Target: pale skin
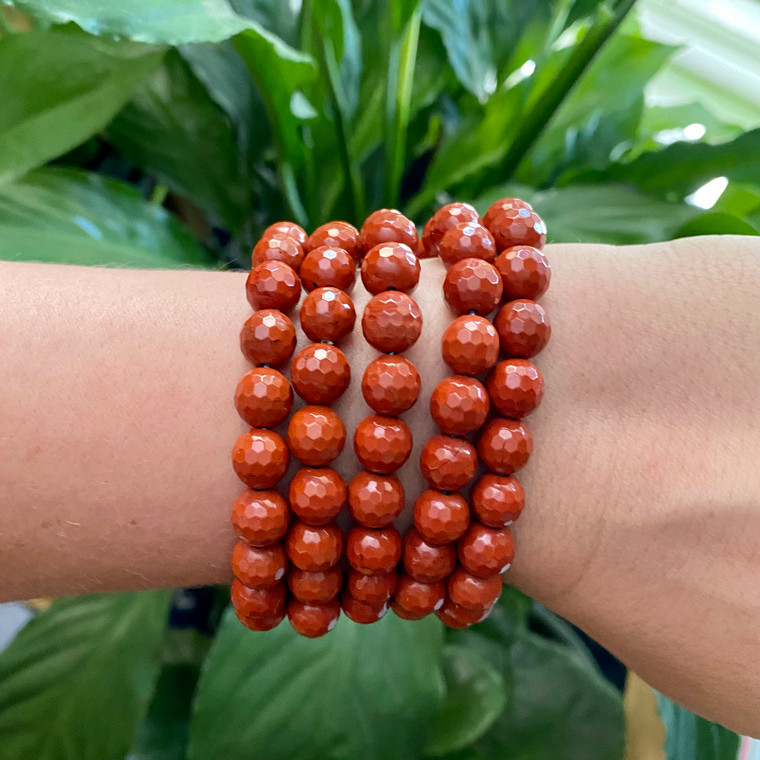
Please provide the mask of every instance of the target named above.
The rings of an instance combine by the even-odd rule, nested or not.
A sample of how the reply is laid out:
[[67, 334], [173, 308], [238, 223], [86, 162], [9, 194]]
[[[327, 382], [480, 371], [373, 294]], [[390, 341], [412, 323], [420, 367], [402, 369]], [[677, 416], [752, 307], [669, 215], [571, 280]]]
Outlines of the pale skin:
[[[536, 361], [547, 378], [544, 403], [528, 420], [537, 441], [533, 457], [520, 476], [529, 495], [525, 512], [515, 525], [518, 558], [504, 579], [580, 626], [651, 684], [701, 714], [739, 732], [760, 736], [760, 257], [758, 239], [722, 237], [618, 249], [602, 246], [549, 246], [553, 283], [543, 301], [552, 319], [553, 339]], [[230, 503], [242, 487], [229, 466], [231, 445], [244, 428], [230, 401], [237, 379], [249, 368], [238, 349], [238, 329], [249, 313], [242, 273], [111, 270], [0, 262], [0, 599], [11, 600], [46, 595], [230, 582], [229, 556], [235, 539], [229, 523]], [[423, 487], [418, 466], [419, 449], [435, 430], [426, 403], [434, 384], [448, 372], [440, 357], [440, 334], [452, 317], [441, 297], [442, 266], [427, 260], [415, 295], [426, 319], [422, 338], [408, 353], [424, 378], [420, 401], [405, 417], [415, 436], [415, 451], [401, 472], [409, 506]], [[369, 411], [360, 394], [361, 371], [375, 354], [358, 331], [343, 346], [354, 369], [352, 386], [335, 406], [345, 421], [350, 440], [336, 467], [346, 478], [358, 469], [349, 434]], [[359, 282], [353, 292], [358, 314], [368, 297]]]

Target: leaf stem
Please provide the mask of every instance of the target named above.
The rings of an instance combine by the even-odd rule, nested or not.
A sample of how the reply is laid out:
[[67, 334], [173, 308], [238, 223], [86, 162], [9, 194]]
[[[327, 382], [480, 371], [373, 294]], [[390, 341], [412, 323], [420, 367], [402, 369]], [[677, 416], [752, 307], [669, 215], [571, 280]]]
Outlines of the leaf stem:
[[168, 186], [160, 183], [157, 183], [153, 189], [150, 199], [150, 204], [157, 206], [162, 206], [165, 200], [169, 190]]

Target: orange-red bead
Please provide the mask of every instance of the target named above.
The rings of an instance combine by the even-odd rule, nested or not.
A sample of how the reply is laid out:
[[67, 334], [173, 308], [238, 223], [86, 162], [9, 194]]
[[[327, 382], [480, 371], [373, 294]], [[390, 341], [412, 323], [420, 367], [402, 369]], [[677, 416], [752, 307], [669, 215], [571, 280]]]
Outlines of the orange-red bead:
[[298, 518], [307, 524], [316, 525], [322, 525], [331, 522], [339, 513], [346, 502], [347, 490], [344, 482], [340, 475], [332, 469], [327, 467], [318, 468], [301, 468], [290, 481], [288, 495], [291, 508]]
[[461, 490], [474, 478], [478, 462], [475, 447], [465, 439], [441, 435], [430, 437], [424, 446], [420, 456], [420, 464], [422, 473], [432, 488], [444, 491]]
[[428, 220], [423, 230], [422, 241], [427, 257], [434, 257], [439, 255], [439, 243], [449, 229], [461, 223], [473, 222], [477, 224], [480, 220], [477, 212], [471, 204], [455, 202], [443, 206]]
[[232, 523], [236, 534], [253, 546], [266, 546], [279, 540], [286, 533], [289, 517], [289, 512], [287, 504], [280, 494], [275, 491], [259, 491], [247, 490], [240, 494], [233, 503], [232, 512]]
[[447, 581], [448, 596], [452, 602], [466, 609], [475, 610], [483, 610], [493, 606], [501, 594], [502, 584], [501, 578], [497, 575], [486, 578], [482, 578], [472, 574], [460, 566], [449, 577]]
[[308, 345], [299, 352], [294, 359], [291, 368], [291, 380], [297, 393], [309, 404], [328, 405], [343, 394], [350, 384], [350, 366], [342, 350], [335, 346], [322, 343], [314, 343]]
[[409, 246], [399, 243], [383, 243], [370, 249], [365, 256], [361, 265], [361, 277], [366, 290], [373, 294], [378, 294], [384, 291], [392, 289], [405, 292], [411, 291], [418, 284], [420, 273], [420, 265], [416, 255]]
[[443, 286], [444, 298], [454, 311], [461, 314], [469, 312], [474, 312], [481, 315], [488, 314], [497, 307], [501, 300], [503, 289], [499, 272], [492, 263], [478, 259], [469, 258], [457, 262], [450, 267], [445, 277]]
[[266, 367], [261, 367], [250, 371], [243, 376], [236, 387], [235, 396], [235, 406], [241, 418], [253, 427], [270, 428], [279, 425], [289, 414], [292, 406], [293, 398], [292, 388], [286, 378], [279, 371]]
[[450, 599], [446, 599], [443, 605], [435, 614], [447, 627], [455, 629], [463, 629], [475, 624], [481, 622], [487, 618], [493, 607], [488, 607], [484, 609], [469, 610], [455, 604]]
[[241, 623], [251, 630], [257, 632], [262, 632], [271, 630], [278, 626], [284, 618], [285, 614], [285, 609], [269, 614], [261, 616], [238, 617]]
[[342, 451], [346, 438], [345, 427], [339, 415], [327, 406], [308, 405], [291, 415], [286, 438], [292, 454], [304, 464], [311, 467], [325, 466], [334, 460]]
[[233, 549], [232, 558], [232, 567], [235, 577], [247, 586], [252, 587], [269, 587], [284, 577], [287, 561], [286, 554], [282, 544], [278, 542], [264, 547], [253, 547], [245, 541], [238, 541]]
[[279, 234], [260, 239], [252, 250], [252, 266], [255, 267], [266, 261], [280, 261], [293, 268], [295, 272], [298, 272], [304, 257], [304, 250], [302, 245], [290, 235]]
[[241, 349], [246, 359], [256, 365], [263, 364], [278, 366], [288, 361], [296, 347], [296, 337], [294, 325], [288, 317], [275, 309], [264, 309], [257, 311], [246, 320], [241, 331], [240, 340]]
[[281, 221], [272, 224], [265, 229], [260, 238], [260, 240], [268, 239], [277, 236], [286, 237], [290, 237], [303, 246], [307, 239], [306, 231], [299, 225], [295, 223], [287, 221]]
[[408, 246], [412, 251], [416, 249], [418, 237], [415, 224], [398, 211], [394, 209], [381, 209], [369, 215], [362, 226], [360, 233], [360, 242], [362, 250], [365, 253], [375, 246], [382, 243], [402, 243]]
[[409, 621], [418, 621], [427, 617], [427, 613], [419, 615], [414, 614], [404, 608], [399, 602], [394, 599], [391, 602], [391, 608], [397, 617]]
[[394, 571], [368, 575], [352, 569], [348, 574], [347, 583], [347, 588], [351, 595], [359, 601], [371, 604], [382, 604], [390, 598], [396, 586], [397, 575]]
[[489, 399], [485, 387], [475, 378], [460, 375], [447, 378], [439, 382], [431, 395], [430, 408], [433, 419], [443, 432], [452, 435], [465, 435], [474, 431], [483, 425], [489, 410]]
[[367, 417], [357, 425], [354, 436], [354, 450], [357, 457], [365, 469], [375, 473], [386, 474], [393, 472], [403, 465], [410, 455], [412, 447], [412, 435], [406, 424], [398, 418], [375, 415]]
[[285, 543], [287, 553], [290, 560], [298, 569], [312, 572], [325, 571], [339, 561], [343, 546], [343, 538], [339, 527], [334, 523], [321, 526], [311, 526], [301, 522], [296, 522], [291, 527], [287, 535]]
[[515, 198], [504, 198], [494, 202], [487, 210], [483, 218], [483, 224], [489, 229], [494, 220], [503, 213], [515, 209], [524, 208], [532, 211], [532, 205], [523, 200]]
[[417, 580], [406, 574], [401, 574], [398, 579], [394, 593], [394, 601], [396, 605], [413, 617], [418, 619], [435, 611], [443, 605], [446, 595], [446, 586], [443, 581], [431, 583], [425, 583]]
[[456, 547], [454, 543], [438, 544], [429, 543], [415, 527], [411, 527], [404, 538], [403, 555], [403, 565], [407, 573], [419, 581], [430, 583], [442, 580], [448, 576], [454, 569], [456, 561]]
[[544, 246], [546, 239], [546, 226], [540, 217], [530, 209], [522, 207], [514, 207], [503, 210], [494, 216], [487, 225], [496, 242], [499, 251], [518, 245], [529, 245], [540, 249]]
[[455, 373], [466, 375], [477, 375], [491, 368], [498, 359], [499, 349], [499, 339], [495, 328], [486, 318], [476, 315], [462, 315], [453, 320], [443, 333], [442, 340], [442, 358]]
[[249, 588], [236, 578], [233, 582], [231, 588], [231, 600], [236, 612], [240, 618], [274, 616], [278, 615], [284, 609], [286, 593], [285, 585], [280, 581], [270, 586], [263, 588]]
[[488, 262], [493, 262], [496, 256], [496, 246], [492, 235], [485, 227], [477, 222], [469, 222], [456, 225], [448, 230], [441, 239], [439, 245], [439, 253], [440, 257], [446, 265], [451, 265], [464, 259], [471, 258], [481, 259]]
[[467, 502], [459, 493], [445, 493], [428, 488], [417, 499], [414, 506], [414, 523], [421, 536], [427, 541], [434, 544], [445, 544], [456, 540], [466, 533], [470, 518], [470, 511]]
[[370, 574], [388, 573], [394, 570], [401, 556], [402, 542], [400, 535], [396, 529], [392, 527], [377, 529], [371, 529], [363, 527], [354, 527], [348, 532], [346, 540], [346, 556], [351, 567], [361, 573]]
[[355, 520], [366, 527], [377, 528], [384, 527], [393, 523], [403, 509], [404, 501], [404, 489], [399, 479], [391, 475], [383, 475], [367, 472], [359, 472], [348, 484], [348, 500], [350, 513]]
[[545, 293], [550, 283], [551, 271], [547, 258], [540, 250], [531, 246], [514, 246], [503, 251], [496, 259], [494, 263], [502, 278], [504, 297], [508, 299], [518, 299], [523, 298], [535, 300]]
[[525, 493], [523, 487], [515, 478], [488, 473], [484, 475], [476, 482], [471, 494], [471, 502], [473, 510], [479, 520], [486, 525], [492, 527], [502, 527], [510, 524], [520, 516], [525, 504]]
[[533, 449], [533, 442], [532, 435], [528, 427], [522, 421], [500, 418], [495, 418], [488, 422], [481, 433], [477, 446], [478, 453], [485, 466], [495, 473], [502, 475], [509, 475], [524, 466], [527, 462]]
[[551, 333], [549, 318], [542, 306], [530, 300], [524, 299], [520, 299], [506, 303], [499, 311], [494, 321], [494, 325], [499, 336], [501, 348], [509, 357], [530, 358], [540, 352], [549, 340]]
[[343, 291], [333, 287], [321, 287], [312, 291], [305, 297], [300, 310], [300, 320], [303, 331], [312, 341], [327, 341], [336, 342], [352, 331], [355, 321], [356, 315], [353, 303], [350, 297]]
[[360, 624], [370, 624], [378, 621], [384, 617], [388, 610], [388, 606], [387, 602], [371, 603], [359, 600], [352, 596], [348, 591], [344, 591], [341, 597], [341, 603], [342, 609], [346, 616], [354, 622]]
[[413, 363], [403, 357], [386, 355], [373, 360], [366, 368], [362, 381], [362, 393], [366, 402], [376, 413], [384, 415], [399, 415], [413, 406], [419, 395], [421, 384], [419, 373]]
[[332, 286], [345, 291], [350, 290], [355, 281], [356, 271], [355, 262], [348, 252], [340, 248], [335, 248], [327, 246], [321, 246], [311, 250], [304, 258], [299, 273], [304, 287], [307, 291], [311, 291], [318, 287]]
[[365, 307], [362, 320], [362, 328], [365, 339], [379, 351], [400, 353], [411, 347], [419, 337], [422, 327], [422, 313], [417, 303], [407, 294], [397, 291], [385, 291], [373, 297]]
[[474, 575], [485, 578], [502, 573], [509, 569], [514, 558], [515, 546], [514, 539], [509, 528], [491, 528], [474, 522], [458, 543], [458, 556], [463, 567]]
[[538, 407], [542, 398], [544, 389], [544, 381], [540, 370], [528, 360], [520, 359], [510, 359], [498, 363], [491, 371], [486, 381], [486, 385], [492, 405], [503, 415], [514, 418], [521, 418], [529, 414]]
[[300, 281], [294, 269], [284, 262], [276, 260], [269, 260], [259, 264], [252, 269], [246, 281], [246, 294], [249, 302], [254, 310], [265, 309], [277, 309], [283, 311], [291, 310], [299, 301], [301, 288]]
[[352, 225], [343, 221], [332, 221], [320, 226], [310, 235], [306, 246], [309, 251], [319, 247], [324, 246], [343, 249], [357, 262], [361, 259], [362, 251], [359, 239], [359, 231]]
[[343, 581], [343, 575], [339, 566], [335, 565], [321, 571], [306, 571], [295, 568], [290, 569], [287, 578], [288, 585], [293, 596], [302, 601], [308, 603], [329, 601], [338, 595]]
[[232, 456], [233, 468], [240, 479], [251, 489], [268, 489], [275, 485], [285, 473], [289, 462], [289, 455], [287, 446], [281, 436], [269, 430], [256, 428], [249, 431], [240, 436], [233, 447]]
[[340, 604], [337, 598], [329, 601], [318, 603], [308, 603], [295, 599], [291, 599], [287, 607], [287, 614], [291, 625], [296, 632], [305, 637], [316, 638], [326, 634], [334, 628], [340, 616]]

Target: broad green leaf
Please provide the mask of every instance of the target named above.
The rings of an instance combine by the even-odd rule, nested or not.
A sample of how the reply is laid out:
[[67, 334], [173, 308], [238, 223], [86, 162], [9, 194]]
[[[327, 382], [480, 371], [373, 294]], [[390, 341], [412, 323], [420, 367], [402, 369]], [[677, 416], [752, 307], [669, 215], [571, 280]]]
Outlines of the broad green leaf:
[[760, 181], [755, 184], [748, 183], [730, 182], [712, 209], [715, 212], [720, 212], [742, 217], [750, 217], [760, 213]]
[[159, 668], [161, 647], [167, 621], [169, 591], [75, 597], [59, 600], [28, 624], [0, 656], [0, 733], [4, 760], [122, 760], [131, 745], [137, 726], [147, 707]]
[[158, 268], [210, 264], [210, 259], [184, 227], [161, 208], [145, 202], [133, 186], [95, 174], [76, 170], [46, 168], [31, 173], [16, 182], [0, 186], [0, 259], [92, 265], [108, 265]]
[[142, 55], [136, 54], [134, 46], [123, 46], [76, 34], [50, 31], [5, 35], [0, 40], [0, 182], [9, 180], [72, 149], [103, 128], [127, 101], [143, 77], [158, 65], [162, 53], [147, 47]]
[[372, 626], [360, 626], [343, 617], [331, 633], [314, 641], [298, 636], [286, 622], [273, 631], [258, 635], [244, 628], [228, 610], [199, 682], [191, 729], [189, 760], [248, 760], [254, 755], [268, 760], [407, 759], [417, 758], [425, 737], [421, 727], [439, 705], [444, 691], [441, 663], [442, 628], [436, 618], [410, 623], [390, 614]]
[[237, 13], [251, 19], [264, 28], [278, 36], [290, 45], [296, 45], [298, 40], [300, 12], [299, 4], [277, 0], [228, 0]]
[[687, 222], [673, 234], [675, 238], [687, 237], [703, 235], [760, 235], [760, 229], [748, 221], [729, 214], [718, 212], [707, 212]]

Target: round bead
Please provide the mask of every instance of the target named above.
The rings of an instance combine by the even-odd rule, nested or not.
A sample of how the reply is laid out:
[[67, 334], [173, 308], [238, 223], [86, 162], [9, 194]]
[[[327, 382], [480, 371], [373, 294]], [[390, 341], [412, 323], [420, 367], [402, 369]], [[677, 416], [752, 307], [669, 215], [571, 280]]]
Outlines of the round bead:
[[439, 255], [439, 243], [449, 229], [461, 223], [476, 223], [480, 221], [477, 211], [471, 204], [455, 202], [443, 206], [428, 220], [423, 230], [422, 241], [427, 257], [434, 257]]
[[361, 525], [372, 528], [380, 528], [391, 524], [398, 516], [404, 507], [404, 489], [399, 479], [391, 475], [382, 475], [366, 472], [359, 472], [348, 484], [348, 499], [350, 515]]
[[322, 343], [314, 343], [308, 345], [299, 352], [294, 359], [291, 368], [291, 380], [296, 391], [308, 404], [328, 405], [342, 395], [350, 384], [350, 366], [342, 350], [335, 346]]
[[478, 453], [486, 467], [496, 474], [508, 476], [526, 464], [533, 449], [533, 441], [531, 432], [523, 422], [509, 419], [495, 418], [488, 422], [481, 433], [477, 446]]
[[240, 618], [240, 622], [252, 631], [261, 632], [272, 630], [280, 624], [284, 618], [285, 614], [285, 609], [274, 613], [261, 616]]
[[464, 259], [471, 258], [480, 259], [489, 262], [493, 262], [496, 256], [496, 246], [492, 235], [485, 227], [477, 222], [469, 222], [456, 225], [448, 230], [441, 239], [439, 245], [439, 254], [444, 263], [449, 266]]
[[488, 228], [493, 236], [500, 251], [518, 245], [528, 245], [541, 249], [546, 241], [546, 226], [540, 217], [532, 210], [522, 207], [514, 207], [502, 211], [491, 220]]
[[309, 238], [306, 246], [309, 251], [319, 247], [324, 246], [344, 249], [357, 263], [361, 258], [362, 252], [359, 240], [359, 231], [352, 225], [343, 221], [333, 221], [322, 225], [315, 229]]
[[418, 283], [420, 275], [420, 264], [414, 252], [406, 245], [399, 243], [384, 243], [373, 247], [366, 254], [361, 265], [361, 279], [368, 292], [375, 294], [392, 289], [405, 292], [411, 291]]
[[340, 529], [335, 523], [322, 526], [311, 526], [301, 522], [296, 522], [291, 527], [286, 538], [285, 544], [287, 553], [290, 560], [298, 569], [313, 572], [325, 571], [339, 561], [343, 546], [343, 541]]
[[514, 539], [509, 528], [491, 528], [474, 522], [467, 532], [460, 540], [458, 544], [458, 556], [463, 567], [474, 575], [485, 578], [503, 573], [509, 569], [514, 558], [515, 546]]
[[454, 569], [456, 561], [456, 551], [455, 544], [451, 543], [438, 545], [427, 542], [415, 527], [411, 527], [405, 536], [403, 550], [403, 564], [406, 572], [419, 581], [430, 583], [442, 580], [448, 576]]
[[394, 570], [401, 556], [402, 541], [400, 535], [396, 529], [392, 527], [377, 529], [372, 529], [361, 527], [354, 527], [348, 533], [346, 540], [346, 557], [352, 568], [364, 574], [371, 574], [388, 573]]
[[230, 598], [236, 612], [240, 618], [274, 616], [282, 612], [285, 606], [286, 591], [284, 583], [279, 582], [264, 588], [249, 588], [236, 578], [231, 585]]
[[366, 402], [376, 413], [384, 415], [399, 415], [413, 406], [419, 395], [421, 384], [419, 373], [413, 363], [400, 356], [385, 355], [377, 358], [368, 364], [362, 379], [362, 393]]
[[352, 331], [356, 317], [354, 306], [350, 297], [343, 291], [333, 287], [320, 287], [310, 292], [305, 298], [300, 310], [300, 320], [302, 329], [309, 339], [313, 341], [327, 341], [336, 342]]
[[324, 635], [334, 628], [340, 616], [340, 604], [337, 598], [328, 601], [319, 603], [308, 603], [295, 599], [291, 599], [287, 607], [287, 614], [291, 625], [296, 632], [305, 637], [316, 638]]
[[444, 604], [435, 614], [447, 627], [455, 629], [463, 629], [475, 624], [484, 621], [490, 614], [492, 608], [479, 609], [475, 610], [468, 610], [453, 603], [451, 600], [447, 599]]
[[293, 567], [288, 573], [287, 580], [291, 593], [299, 600], [310, 603], [328, 601], [336, 597], [342, 587], [343, 575], [339, 566], [336, 565], [321, 571], [305, 571]]
[[488, 473], [484, 475], [478, 480], [473, 488], [471, 496], [471, 506], [478, 519], [487, 526], [498, 528], [508, 525], [519, 517], [524, 507], [525, 499], [525, 492], [521, 484], [513, 477], [496, 475]]
[[443, 605], [446, 594], [446, 586], [444, 582], [425, 583], [417, 580], [406, 574], [401, 574], [398, 579], [394, 593], [394, 602], [406, 612], [418, 619], [437, 610]]
[[409, 621], [416, 621], [424, 619], [428, 615], [426, 614], [416, 615], [405, 609], [399, 602], [394, 599], [391, 603], [391, 608], [397, 617]]
[[255, 267], [266, 261], [279, 261], [288, 265], [297, 273], [304, 258], [304, 248], [297, 240], [287, 235], [279, 234], [260, 239], [252, 250], [252, 266]]
[[432, 488], [444, 491], [453, 491], [462, 489], [474, 478], [478, 461], [475, 447], [465, 439], [441, 435], [430, 437], [424, 446], [420, 456], [420, 464], [422, 473]]
[[514, 246], [503, 251], [496, 259], [494, 263], [502, 278], [504, 298], [517, 299], [523, 298], [535, 300], [545, 293], [550, 283], [551, 271], [547, 258], [539, 249], [529, 246]]
[[358, 624], [370, 624], [378, 621], [384, 617], [388, 610], [388, 606], [387, 602], [382, 602], [374, 604], [358, 600], [351, 595], [348, 591], [344, 591], [341, 597], [341, 604], [343, 611], [349, 619]]
[[327, 406], [308, 405], [304, 407], [292, 415], [288, 425], [287, 440], [291, 453], [304, 464], [311, 467], [325, 466], [337, 458], [344, 446], [346, 438], [345, 426], [340, 416]]
[[311, 291], [318, 287], [332, 286], [345, 291], [350, 290], [355, 281], [356, 271], [356, 265], [349, 253], [342, 249], [325, 246], [319, 246], [308, 253], [301, 264], [300, 275], [304, 287], [307, 291]]
[[360, 242], [362, 250], [365, 253], [375, 246], [382, 243], [402, 243], [406, 245], [412, 250], [416, 250], [418, 237], [415, 224], [398, 211], [394, 209], [381, 209], [369, 215], [362, 226], [360, 233]]
[[268, 239], [277, 236], [291, 237], [302, 246], [306, 243], [307, 237], [305, 230], [299, 225], [295, 223], [287, 221], [281, 221], [272, 224], [265, 229], [260, 238], [260, 240]]
[[296, 345], [296, 335], [293, 323], [287, 316], [275, 309], [265, 309], [256, 311], [244, 324], [240, 336], [240, 343], [242, 352], [248, 361], [256, 365], [265, 364], [276, 366], [286, 363], [293, 353]]
[[524, 299], [520, 299], [506, 303], [499, 311], [494, 321], [494, 325], [499, 336], [501, 348], [507, 355], [527, 359], [537, 354], [544, 348], [550, 337], [551, 333], [549, 318], [542, 306], [530, 300]]
[[452, 435], [465, 435], [474, 431], [481, 427], [485, 421], [489, 410], [489, 399], [485, 387], [475, 378], [458, 375], [441, 380], [431, 394], [430, 405], [431, 414], [436, 423], [444, 433]]
[[491, 402], [502, 415], [514, 418], [521, 418], [527, 415], [537, 408], [542, 398], [544, 389], [544, 382], [542, 374], [536, 366], [528, 360], [520, 359], [510, 359], [501, 362], [492, 369], [486, 381], [486, 385]]
[[264, 547], [254, 547], [243, 541], [238, 541], [233, 549], [232, 558], [232, 567], [235, 577], [247, 586], [252, 587], [269, 587], [284, 577], [287, 561], [286, 554], [282, 544], [278, 542]]
[[327, 467], [319, 468], [301, 468], [290, 481], [288, 495], [290, 506], [299, 519], [308, 524], [315, 525], [322, 525], [331, 522], [340, 512], [346, 501], [347, 490], [344, 482], [340, 475], [332, 469]]
[[400, 353], [411, 347], [419, 338], [422, 327], [422, 313], [417, 303], [407, 294], [397, 291], [385, 291], [373, 297], [365, 307], [362, 320], [362, 328], [365, 339], [379, 351], [387, 353]]
[[271, 260], [262, 262], [253, 268], [249, 274], [246, 283], [246, 293], [248, 301], [254, 310], [265, 309], [277, 309], [283, 311], [291, 310], [298, 302], [301, 288], [298, 276], [292, 267], [281, 261]]
[[513, 209], [524, 208], [532, 211], [532, 207], [528, 202], [515, 198], [504, 198], [494, 202], [488, 209], [483, 218], [483, 225], [490, 229], [491, 225], [498, 216], [503, 213]]
[[289, 452], [282, 437], [270, 430], [255, 428], [240, 436], [233, 447], [232, 458], [233, 468], [242, 482], [252, 489], [268, 489], [275, 485], [286, 472], [289, 461]]
[[394, 571], [384, 573], [368, 575], [351, 569], [347, 579], [347, 588], [351, 595], [359, 601], [371, 604], [382, 604], [390, 598], [395, 588], [397, 576]]
[[467, 502], [460, 494], [454, 493], [447, 494], [436, 490], [428, 489], [419, 496], [414, 505], [414, 523], [421, 536], [427, 541], [434, 544], [445, 544], [459, 539], [466, 531], [469, 524], [469, 515], [470, 511]]
[[289, 513], [288, 506], [280, 494], [275, 491], [257, 491], [247, 490], [240, 494], [233, 503], [232, 512], [232, 521], [235, 534], [254, 546], [265, 546], [276, 542], [285, 534], [288, 525]]
[[501, 300], [503, 290], [500, 275], [494, 265], [486, 261], [471, 258], [458, 261], [450, 267], [446, 275], [443, 286], [445, 300], [454, 311], [461, 314], [469, 312], [474, 312], [484, 316], [497, 307]]
[[502, 588], [502, 582], [499, 575], [495, 575], [488, 578], [482, 578], [472, 574], [460, 567], [455, 570], [449, 577], [447, 583], [448, 595], [452, 602], [466, 609], [475, 610], [483, 610], [493, 606], [500, 596]]
[[499, 339], [495, 328], [486, 318], [475, 315], [463, 315], [453, 320], [443, 333], [442, 340], [442, 358], [455, 373], [466, 375], [477, 375], [491, 368], [498, 359], [499, 349]]
[[265, 367], [260, 367], [249, 372], [240, 379], [235, 392], [235, 406], [241, 418], [253, 427], [271, 428], [276, 426], [286, 419], [291, 410], [293, 399], [292, 388], [286, 378], [277, 370]]
[[412, 436], [408, 426], [399, 418], [371, 415], [363, 419], [357, 426], [354, 435], [354, 450], [357, 457], [365, 469], [375, 473], [386, 474], [392, 473], [403, 465], [409, 457], [412, 447]]

